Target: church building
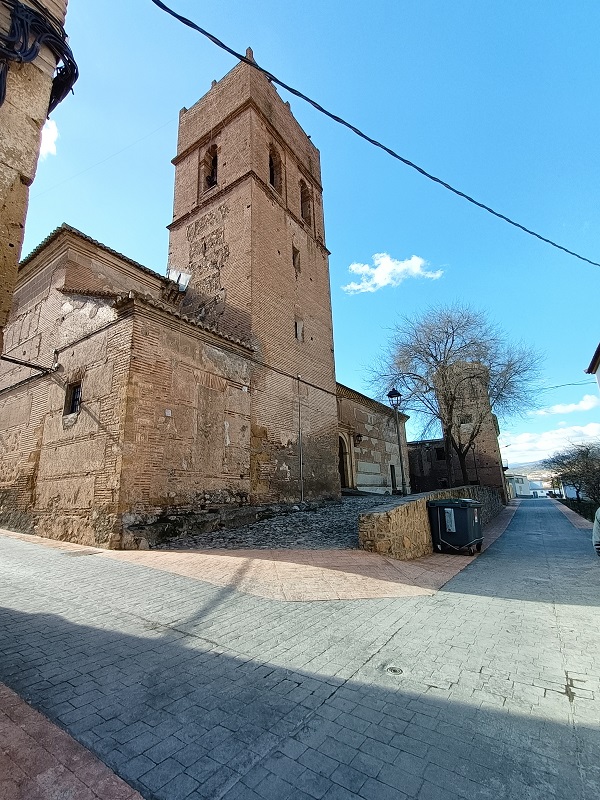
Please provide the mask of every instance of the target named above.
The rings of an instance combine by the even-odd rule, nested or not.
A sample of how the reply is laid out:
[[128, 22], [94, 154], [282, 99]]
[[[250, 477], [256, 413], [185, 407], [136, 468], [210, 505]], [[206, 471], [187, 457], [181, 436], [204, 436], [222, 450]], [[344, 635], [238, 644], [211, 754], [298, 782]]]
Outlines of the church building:
[[191, 108], [181, 110], [175, 170], [174, 208], [166, 276], [161, 276], [67, 225], [60, 226], [21, 263], [0, 366], [0, 525], [81, 543], [112, 548], [148, 546], [156, 521], [189, 519], [214, 509], [340, 497], [341, 488], [390, 493], [396, 488], [396, 475], [409, 474], [403, 414], [398, 431], [393, 410], [336, 382], [327, 248], [325, 242], [319, 153], [266, 77], [248, 64], [240, 63]]

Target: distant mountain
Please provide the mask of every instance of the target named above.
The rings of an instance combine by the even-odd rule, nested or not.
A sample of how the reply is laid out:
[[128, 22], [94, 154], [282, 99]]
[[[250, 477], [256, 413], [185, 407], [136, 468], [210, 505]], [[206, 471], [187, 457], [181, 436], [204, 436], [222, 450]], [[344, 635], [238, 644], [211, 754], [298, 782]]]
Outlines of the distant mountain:
[[518, 463], [514, 464], [510, 462], [509, 470], [517, 470], [522, 471], [525, 475], [528, 470], [535, 470], [542, 469], [542, 461], [532, 462]]
[[549, 477], [551, 473], [548, 469], [544, 467], [542, 461], [538, 461], [534, 462], [531, 462], [515, 464], [510, 464], [508, 471], [519, 472], [534, 480], [539, 480], [543, 478]]

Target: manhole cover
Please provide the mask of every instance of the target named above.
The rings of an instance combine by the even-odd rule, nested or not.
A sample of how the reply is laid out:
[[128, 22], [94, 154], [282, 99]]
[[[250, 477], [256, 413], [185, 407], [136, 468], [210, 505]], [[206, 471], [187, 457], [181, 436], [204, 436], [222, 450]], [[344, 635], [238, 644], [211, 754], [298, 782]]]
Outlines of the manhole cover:
[[386, 671], [390, 674], [396, 675], [403, 674], [403, 670], [399, 667], [391, 665], [386, 668]]
[[95, 555], [100, 551], [92, 550], [87, 550], [83, 551], [69, 551], [64, 553], [65, 556], [72, 557], [78, 557], [91, 555]]

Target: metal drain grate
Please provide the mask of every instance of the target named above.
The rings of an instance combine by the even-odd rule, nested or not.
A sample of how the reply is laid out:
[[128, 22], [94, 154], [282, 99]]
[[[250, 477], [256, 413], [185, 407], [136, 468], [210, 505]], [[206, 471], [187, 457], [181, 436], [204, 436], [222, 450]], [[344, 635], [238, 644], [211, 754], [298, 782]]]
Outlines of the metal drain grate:
[[393, 675], [398, 675], [403, 674], [403, 670], [399, 667], [391, 665], [386, 667], [386, 672]]

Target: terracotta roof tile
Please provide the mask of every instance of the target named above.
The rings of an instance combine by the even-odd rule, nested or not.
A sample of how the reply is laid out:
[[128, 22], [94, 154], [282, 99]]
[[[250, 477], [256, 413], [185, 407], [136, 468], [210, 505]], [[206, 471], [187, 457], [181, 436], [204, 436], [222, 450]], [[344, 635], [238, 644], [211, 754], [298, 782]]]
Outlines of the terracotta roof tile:
[[111, 248], [87, 235], [66, 223], [64, 223], [55, 229], [25, 258], [20, 263], [19, 269], [23, 267], [39, 254], [49, 244], [56, 239], [63, 233], [70, 233], [83, 240], [99, 247], [147, 274], [157, 277], [166, 283], [175, 283], [163, 275], [146, 267], [121, 253]]
[[239, 338], [231, 336], [222, 332], [215, 326], [206, 324], [200, 321], [183, 314], [167, 304], [147, 295], [132, 291], [128, 293], [119, 294], [116, 298], [115, 307], [118, 308], [133, 300], [150, 307], [155, 308], [198, 328], [205, 330], [225, 340], [250, 350], [256, 349], [250, 343]]

